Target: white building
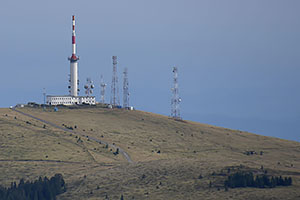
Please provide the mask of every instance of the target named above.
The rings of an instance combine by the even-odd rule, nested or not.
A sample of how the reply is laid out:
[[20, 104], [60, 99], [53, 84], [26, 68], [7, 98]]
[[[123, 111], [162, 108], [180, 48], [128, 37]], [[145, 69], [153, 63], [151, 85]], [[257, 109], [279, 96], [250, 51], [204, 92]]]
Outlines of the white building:
[[46, 104], [51, 105], [75, 105], [86, 104], [95, 105], [96, 103], [96, 101], [95, 96], [79, 96], [61, 95], [57, 96], [47, 95], [47, 97]]

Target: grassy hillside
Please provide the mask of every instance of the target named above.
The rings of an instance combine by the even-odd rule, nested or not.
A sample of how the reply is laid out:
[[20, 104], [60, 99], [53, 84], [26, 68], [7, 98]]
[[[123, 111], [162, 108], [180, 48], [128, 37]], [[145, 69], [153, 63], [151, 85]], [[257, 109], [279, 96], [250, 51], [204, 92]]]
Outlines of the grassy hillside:
[[[21, 114], [9, 109], [0, 109], [0, 185], [9, 185], [11, 181], [16, 181], [22, 178], [33, 180], [40, 176], [52, 176], [56, 173], [62, 173], [66, 181], [68, 189], [66, 193], [60, 195], [58, 199], [103, 199], [107, 196], [111, 199], [119, 199], [123, 193], [124, 199], [296, 199], [300, 198], [300, 193], [297, 189], [300, 185], [300, 143], [274, 138], [187, 121], [176, 121], [165, 116], [138, 111], [114, 110], [97, 107], [76, 109], [60, 108], [57, 113], [50, 109], [45, 110], [38, 108], [18, 108], [21, 111], [63, 127], [72, 127], [74, 132], [67, 132]], [[224, 190], [223, 183], [228, 172], [238, 170], [251, 171], [257, 174], [266, 173], [272, 175], [292, 176], [294, 185], [287, 187], [278, 187], [270, 189], [244, 188]], [[114, 155], [116, 148], [106, 146], [88, 138], [97, 138], [119, 147], [128, 153], [135, 163], [130, 163], [120, 154]]]

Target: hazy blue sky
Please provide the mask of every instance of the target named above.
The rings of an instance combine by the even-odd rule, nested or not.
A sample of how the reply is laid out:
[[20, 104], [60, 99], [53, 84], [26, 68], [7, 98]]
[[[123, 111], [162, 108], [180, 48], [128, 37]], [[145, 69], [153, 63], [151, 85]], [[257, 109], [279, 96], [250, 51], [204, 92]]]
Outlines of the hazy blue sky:
[[300, 0], [294, 0], [166, 0], [121, 0], [57, 1], [28, 0], [26, 1], [2, 0], [0, 4], [0, 57], [1, 61], [0, 90], [1, 94], [0, 107], [4, 107], [30, 101], [42, 102], [42, 87], [46, 88], [48, 94], [67, 94], [69, 64], [67, 57], [71, 55], [71, 15], [75, 13], [77, 20], [77, 50], [80, 57], [79, 66], [80, 87], [82, 92], [86, 77], [91, 77], [96, 83], [95, 95], [99, 101], [99, 85], [101, 73], [108, 84], [106, 101], [109, 101], [112, 69], [111, 56], [118, 55], [120, 88], [122, 80], [121, 73], [124, 67], [128, 67], [131, 97], [130, 101], [137, 109], [169, 115], [172, 81], [172, 67], [176, 65], [179, 69], [180, 94], [183, 100], [181, 105], [182, 117], [186, 119], [272, 136], [299, 141], [300, 127], [300, 78]]

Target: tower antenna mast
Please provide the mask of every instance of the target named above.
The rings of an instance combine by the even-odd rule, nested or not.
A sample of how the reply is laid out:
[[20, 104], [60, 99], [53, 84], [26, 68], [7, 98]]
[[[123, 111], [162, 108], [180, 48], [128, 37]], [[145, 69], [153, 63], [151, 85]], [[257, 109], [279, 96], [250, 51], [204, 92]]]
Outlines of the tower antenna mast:
[[171, 108], [171, 117], [175, 119], [181, 119], [180, 113], [180, 109], [179, 104], [181, 102], [181, 98], [179, 97], [178, 80], [178, 69], [177, 67], [173, 67], [173, 75], [174, 73], [173, 80], [173, 88], [171, 89], [172, 91]]
[[123, 77], [123, 107], [125, 108], [129, 108], [129, 89], [128, 74], [128, 69], [126, 68], [124, 68]]
[[119, 92], [118, 84], [117, 67], [117, 56], [112, 56], [113, 62], [113, 71], [112, 80], [111, 91], [111, 95], [110, 104], [113, 106], [118, 106], [120, 105]]
[[73, 14], [72, 19], [72, 56], [67, 59], [70, 61], [70, 76], [69, 83], [70, 81], [69, 90], [71, 96], [77, 96], [79, 91], [78, 86], [79, 82], [78, 77], [78, 63], [79, 57], [76, 56], [76, 43], [75, 36], [76, 38], [75, 29], [75, 17]]
[[104, 105], [105, 101], [105, 92], [107, 84], [106, 83], [105, 84], [103, 80], [103, 76], [102, 74], [100, 79], [101, 79], [100, 85], [101, 89], [100, 94], [100, 103], [103, 103]]

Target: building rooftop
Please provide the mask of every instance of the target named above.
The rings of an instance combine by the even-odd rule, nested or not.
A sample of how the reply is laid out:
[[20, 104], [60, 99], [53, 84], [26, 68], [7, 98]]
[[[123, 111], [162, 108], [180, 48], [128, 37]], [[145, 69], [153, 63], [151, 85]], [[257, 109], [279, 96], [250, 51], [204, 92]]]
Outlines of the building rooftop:
[[83, 98], [84, 97], [84, 98], [88, 97], [92, 97], [95, 98], [95, 96], [77, 96], [65, 95], [47, 95], [47, 97], [71, 97], [75, 98], [73, 97], [77, 98], [75, 97], [79, 98]]

